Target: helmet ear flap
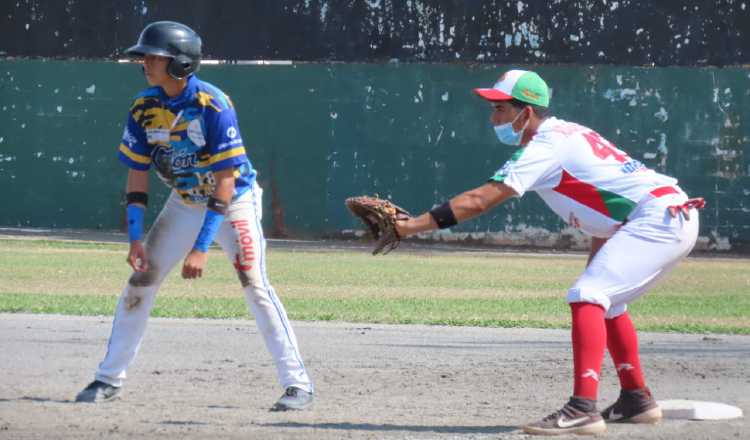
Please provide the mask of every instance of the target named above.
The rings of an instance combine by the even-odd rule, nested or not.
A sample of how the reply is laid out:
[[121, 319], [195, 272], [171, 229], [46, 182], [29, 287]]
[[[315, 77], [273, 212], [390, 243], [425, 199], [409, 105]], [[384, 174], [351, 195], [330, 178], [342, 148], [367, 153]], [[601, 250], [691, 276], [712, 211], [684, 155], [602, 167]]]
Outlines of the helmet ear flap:
[[194, 71], [193, 66], [193, 62], [188, 56], [180, 54], [171, 59], [167, 67], [167, 71], [169, 75], [176, 79], [182, 79], [184, 78]]

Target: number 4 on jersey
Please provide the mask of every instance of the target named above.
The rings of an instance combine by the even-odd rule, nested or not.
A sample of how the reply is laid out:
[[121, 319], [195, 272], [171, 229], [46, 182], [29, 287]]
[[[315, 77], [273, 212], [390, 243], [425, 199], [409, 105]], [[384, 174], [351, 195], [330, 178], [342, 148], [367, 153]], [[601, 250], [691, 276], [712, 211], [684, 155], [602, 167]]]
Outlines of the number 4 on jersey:
[[590, 131], [583, 134], [583, 137], [587, 140], [591, 147], [594, 155], [603, 160], [604, 160], [611, 156], [615, 158], [618, 162], [623, 163], [627, 162], [629, 159], [628, 155], [624, 152], [618, 149], [608, 141], [595, 132]]

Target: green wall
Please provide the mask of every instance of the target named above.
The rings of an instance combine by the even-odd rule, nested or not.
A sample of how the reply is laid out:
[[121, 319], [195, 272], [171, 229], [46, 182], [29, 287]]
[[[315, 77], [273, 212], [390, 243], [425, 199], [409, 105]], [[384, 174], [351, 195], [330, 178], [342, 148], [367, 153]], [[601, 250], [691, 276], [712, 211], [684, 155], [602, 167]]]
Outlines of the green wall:
[[[372, 193], [390, 197], [417, 213], [463, 190], [481, 184], [500, 167], [512, 151], [497, 142], [488, 121], [488, 106], [471, 92], [472, 87], [492, 85], [500, 72], [514, 65], [392, 64], [325, 64], [204, 66], [199, 76], [225, 90], [235, 100], [245, 145], [266, 191], [264, 223], [270, 233], [285, 231], [296, 238], [329, 235], [360, 226], [348, 215], [342, 201], [353, 194]], [[701, 229], [703, 247], [750, 253], [750, 177], [748, 68], [676, 68], [592, 67], [567, 65], [535, 67], [553, 89], [552, 108], [557, 116], [590, 126], [650, 167], [677, 177], [688, 194], [707, 198]], [[122, 197], [126, 171], [115, 158], [130, 100], [145, 84], [138, 65], [104, 62], [21, 60], [0, 60], [0, 186], [0, 226], [13, 226], [118, 229], [123, 223]], [[500, 207], [490, 214], [454, 230], [479, 237], [498, 236], [523, 244], [566, 246], [559, 233], [564, 225], [533, 194]], [[167, 192], [156, 179], [152, 186], [159, 191], [149, 211], [152, 219]]]

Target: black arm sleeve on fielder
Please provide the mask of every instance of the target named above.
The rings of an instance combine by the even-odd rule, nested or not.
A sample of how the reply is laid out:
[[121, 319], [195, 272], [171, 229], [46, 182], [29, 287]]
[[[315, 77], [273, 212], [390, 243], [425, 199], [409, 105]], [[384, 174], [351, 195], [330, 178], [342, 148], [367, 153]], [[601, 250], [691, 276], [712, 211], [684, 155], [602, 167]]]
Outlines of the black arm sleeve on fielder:
[[440, 229], [445, 229], [458, 224], [454, 214], [450, 206], [450, 202], [447, 201], [439, 206], [429, 211], [429, 213], [433, 218], [437, 224]]

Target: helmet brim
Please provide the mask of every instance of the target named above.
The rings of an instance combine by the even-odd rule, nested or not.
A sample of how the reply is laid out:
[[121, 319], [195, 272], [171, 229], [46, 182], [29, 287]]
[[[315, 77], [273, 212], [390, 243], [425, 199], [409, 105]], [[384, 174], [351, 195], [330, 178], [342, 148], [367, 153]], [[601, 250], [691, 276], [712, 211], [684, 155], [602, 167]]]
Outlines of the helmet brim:
[[129, 48], [124, 51], [125, 54], [136, 57], [142, 57], [146, 55], [154, 55], [172, 58], [175, 56], [164, 49], [158, 47], [147, 45], [139, 44], [133, 46]]

